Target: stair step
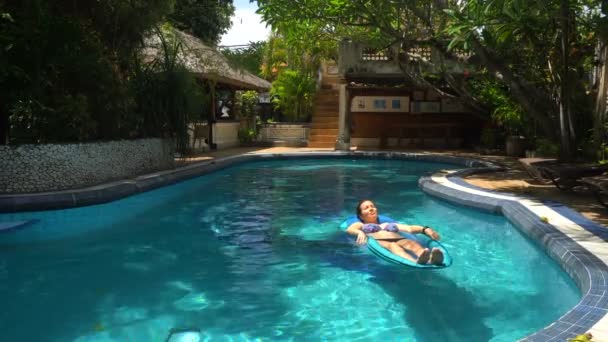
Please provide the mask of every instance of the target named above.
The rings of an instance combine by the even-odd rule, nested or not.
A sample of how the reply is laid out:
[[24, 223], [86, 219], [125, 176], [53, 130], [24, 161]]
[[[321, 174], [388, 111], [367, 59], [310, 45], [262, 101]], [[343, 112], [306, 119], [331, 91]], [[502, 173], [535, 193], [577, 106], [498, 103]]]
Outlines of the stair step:
[[332, 105], [339, 106], [339, 102], [338, 98], [334, 98], [330, 99], [315, 99], [314, 104], [317, 105]]
[[318, 102], [325, 103], [338, 103], [339, 97], [338, 95], [326, 95], [322, 96], [316, 96], [314, 99], [315, 103], [320, 103]]
[[308, 147], [311, 148], [335, 148], [335, 142], [313, 142], [309, 141], [308, 143]]
[[291, 140], [272, 140], [268, 142], [270, 146], [275, 147], [304, 147], [308, 144], [307, 140], [299, 139], [293, 139]]
[[311, 142], [333, 142], [335, 143], [337, 136], [338, 135], [310, 135], [308, 141]]
[[338, 132], [338, 128], [311, 128], [310, 131], [310, 136], [317, 135], [336, 135], [337, 137]]
[[327, 122], [323, 123], [321, 122], [317, 122], [311, 123], [311, 127], [310, 125], [311, 130], [314, 129], [338, 129], [339, 127], [339, 125], [337, 121], [335, 122]]
[[321, 91], [317, 93], [318, 94], [314, 97], [317, 99], [322, 98], [322, 99], [331, 98], [337, 98], [340, 96], [340, 92], [334, 89], [321, 89]]
[[334, 122], [337, 123], [338, 121], [338, 116], [321, 116], [313, 115], [312, 119], [311, 120], [312, 123], [330, 123]]
[[315, 102], [314, 105], [315, 108], [326, 108], [337, 109], [339, 108], [339, 104], [336, 102], [329, 103], [325, 103]]
[[339, 116], [338, 112], [336, 111], [315, 111], [313, 117], [334, 117], [337, 119]]

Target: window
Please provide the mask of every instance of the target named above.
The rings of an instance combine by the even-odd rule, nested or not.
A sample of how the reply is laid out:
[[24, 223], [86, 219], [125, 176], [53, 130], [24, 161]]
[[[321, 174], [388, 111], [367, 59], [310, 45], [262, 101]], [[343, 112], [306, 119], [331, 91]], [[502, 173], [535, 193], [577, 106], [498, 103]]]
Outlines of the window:
[[401, 101], [398, 99], [394, 99], [392, 100], [392, 104], [391, 108], [394, 109], [400, 109], [401, 107]]
[[375, 99], [373, 103], [374, 109], [386, 109], [386, 100], [384, 99]]

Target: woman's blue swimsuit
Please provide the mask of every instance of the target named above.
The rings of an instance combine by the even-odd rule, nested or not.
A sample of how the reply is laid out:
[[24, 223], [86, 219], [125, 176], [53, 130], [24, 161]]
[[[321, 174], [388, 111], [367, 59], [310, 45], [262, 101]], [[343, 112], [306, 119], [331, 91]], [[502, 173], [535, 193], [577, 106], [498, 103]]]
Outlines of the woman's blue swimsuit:
[[371, 223], [367, 223], [362, 225], [362, 231], [367, 234], [378, 232], [382, 230], [384, 230], [390, 232], [400, 232], [396, 223], [391, 222], [386, 224], [384, 228], [379, 224]]
[[[416, 268], [433, 269], [448, 267], [452, 264], [452, 260], [446, 248], [439, 242], [430, 238], [423, 234], [412, 234], [400, 231], [395, 221], [389, 217], [379, 215], [378, 223], [363, 224], [362, 231], [367, 234], [378, 232], [382, 230], [399, 233], [401, 237], [394, 238], [376, 239], [370, 235], [367, 244], [368, 249], [374, 254], [387, 261], [397, 264]], [[395, 255], [387, 249], [380, 245], [379, 241], [396, 242], [405, 239], [413, 240], [420, 243], [423, 247], [431, 249], [434, 248], [440, 248], [444, 256], [444, 263], [441, 265], [425, 264], [418, 264], [411, 260]], [[351, 224], [362, 221], [358, 217], [352, 216], [345, 220], [339, 227], [345, 231]], [[386, 223], [384, 229], [380, 224]]]

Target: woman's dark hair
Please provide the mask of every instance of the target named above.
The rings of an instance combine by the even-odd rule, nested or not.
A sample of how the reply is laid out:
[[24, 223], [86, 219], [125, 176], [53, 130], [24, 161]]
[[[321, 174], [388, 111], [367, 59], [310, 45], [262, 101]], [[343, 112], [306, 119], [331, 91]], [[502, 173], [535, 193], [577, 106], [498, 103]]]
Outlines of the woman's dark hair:
[[361, 210], [361, 206], [364, 202], [368, 201], [372, 201], [368, 199], [364, 199], [359, 201], [356, 207], [356, 215], [360, 220]]

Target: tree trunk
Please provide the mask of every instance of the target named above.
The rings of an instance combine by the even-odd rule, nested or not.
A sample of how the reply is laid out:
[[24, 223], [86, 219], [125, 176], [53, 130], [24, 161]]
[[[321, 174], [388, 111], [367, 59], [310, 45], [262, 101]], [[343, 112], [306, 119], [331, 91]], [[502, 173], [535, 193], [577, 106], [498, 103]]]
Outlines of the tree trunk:
[[572, 160], [574, 155], [572, 143], [573, 139], [571, 132], [570, 108], [569, 104], [570, 100], [569, 82], [569, 70], [568, 72], [569, 62], [568, 56], [569, 48], [569, 24], [568, 20], [569, 14], [569, 7], [568, 0], [561, 0], [561, 7], [560, 20], [561, 32], [562, 70], [560, 80], [560, 95], [559, 112], [560, 134], [560, 157], [564, 160]]
[[558, 137], [556, 133], [557, 129], [555, 123], [547, 113], [555, 108], [552, 104], [547, 101], [548, 95], [539, 94], [538, 91], [520, 81], [507, 67], [495, 59], [476, 38], [472, 38], [472, 48], [485, 66], [493, 73], [502, 75], [502, 80], [509, 88], [514, 99], [535, 121], [537, 121], [545, 136], [552, 140], [557, 141]]
[[594, 117], [593, 123], [594, 127], [594, 150], [599, 152], [597, 157], [601, 159], [607, 158], [604, 154], [602, 145], [604, 142], [604, 124], [606, 115], [608, 88], [608, 49], [606, 45], [607, 42], [598, 41], [596, 53], [596, 57], [598, 61], [598, 65], [596, 66], [595, 81], [597, 88], [597, 93], [595, 94]]

